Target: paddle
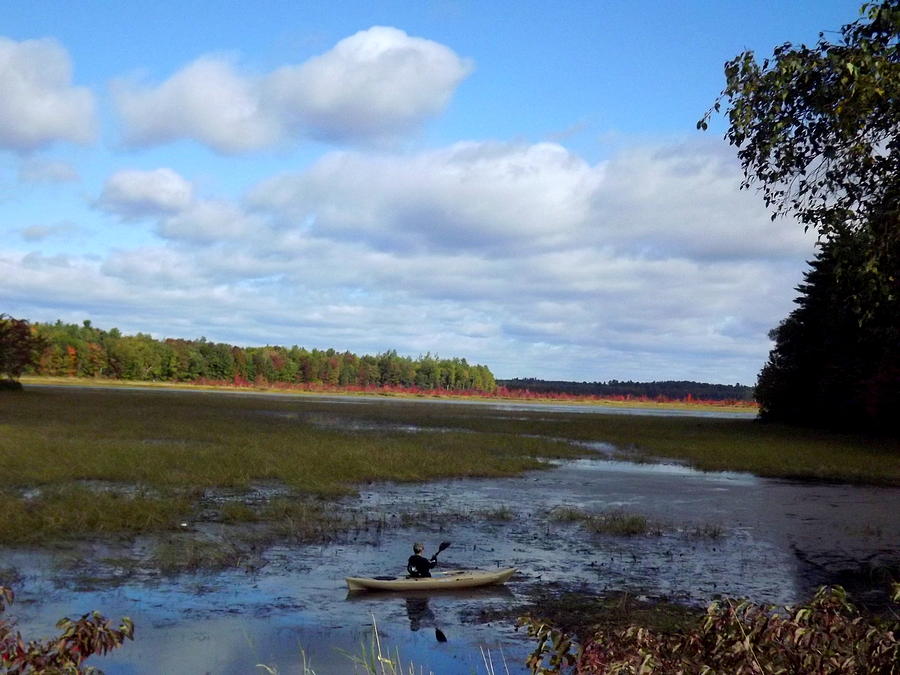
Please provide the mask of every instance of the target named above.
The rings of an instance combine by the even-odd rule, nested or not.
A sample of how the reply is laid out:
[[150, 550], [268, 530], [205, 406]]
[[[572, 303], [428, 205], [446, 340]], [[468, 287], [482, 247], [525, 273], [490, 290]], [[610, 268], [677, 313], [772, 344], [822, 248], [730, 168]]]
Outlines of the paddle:
[[[447, 638], [443, 631], [439, 628], [435, 626], [435, 636], [437, 641], [442, 643], [447, 642]], [[432, 556], [432, 560], [436, 560], [438, 554], [443, 551], [447, 549], [452, 543], [448, 541], [443, 541], [445, 542], [441, 542], [436, 553]]]
[[432, 555], [432, 560], [436, 560], [438, 554], [443, 551], [450, 547], [451, 543], [452, 542], [446, 541], [441, 542], [436, 553]]

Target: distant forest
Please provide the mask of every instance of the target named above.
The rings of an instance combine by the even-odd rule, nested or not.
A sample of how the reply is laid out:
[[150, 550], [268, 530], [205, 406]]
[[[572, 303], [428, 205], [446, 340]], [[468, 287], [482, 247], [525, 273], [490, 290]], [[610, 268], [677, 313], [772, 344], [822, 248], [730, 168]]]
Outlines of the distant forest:
[[737, 384], [733, 385], [714, 384], [686, 381], [637, 382], [611, 380], [607, 382], [586, 382], [550, 381], [531, 378], [516, 378], [496, 381], [498, 385], [512, 392], [527, 391], [537, 394], [561, 393], [576, 396], [617, 397], [627, 397], [637, 399], [729, 401], [752, 401], [754, 392], [752, 387]]
[[375, 355], [357, 355], [348, 351], [309, 349], [297, 346], [242, 347], [200, 339], [167, 338], [160, 341], [147, 334], [124, 335], [116, 328], [106, 330], [94, 327], [87, 319], [83, 324], [33, 323], [30, 327], [42, 341], [39, 358], [26, 372], [37, 375], [106, 378], [123, 380], [296, 387], [308, 389], [391, 389], [413, 393], [417, 391], [451, 391], [457, 393], [486, 394], [504, 398], [603, 398], [625, 400], [749, 402], [753, 400], [753, 388], [737, 384], [727, 385], [682, 381], [640, 382], [625, 381], [591, 382], [550, 381], [531, 378], [496, 380], [487, 365], [470, 365], [464, 358], [441, 358], [427, 354], [415, 359], [399, 355], [393, 350]]
[[348, 351], [309, 349], [295, 346], [242, 347], [200, 339], [192, 340], [172, 338], [158, 340], [146, 334], [124, 335], [117, 329], [102, 330], [85, 321], [80, 325], [57, 323], [33, 323], [33, 329], [45, 342], [36, 366], [27, 372], [49, 376], [98, 377], [128, 380], [227, 383], [239, 385], [283, 383], [329, 387], [391, 388], [485, 392], [493, 392], [497, 389], [493, 373], [484, 365], [471, 365], [461, 358], [444, 359], [427, 354], [416, 359], [400, 356], [393, 350], [376, 355], [359, 356]]

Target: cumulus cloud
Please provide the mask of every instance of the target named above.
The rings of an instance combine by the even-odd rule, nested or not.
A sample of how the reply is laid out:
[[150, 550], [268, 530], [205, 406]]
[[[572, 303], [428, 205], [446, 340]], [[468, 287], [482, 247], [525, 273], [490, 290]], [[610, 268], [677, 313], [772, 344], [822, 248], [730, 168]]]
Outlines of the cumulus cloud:
[[168, 167], [152, 170], [120, 170], [106, 180], [102, 193], [95, 202], [96, 208], [128, 221], [144, 219], [156, 222], [156, 231], [162, 238], [200, 244], [218, 241], [256, 237], [265, 226], [261, 219], [234, 202], [220, 199], [201, 199], [196, 196], [192, 183]]
[[650, 257], [665, 257], [675, 255], [714, 259], [760, 257], [795, 257], [809, 254], [812, 240], [800, 228], [782, 220], [772, 221], [758, 196], [750, 192], [736, 190], [741, 176], [732, 152], [719, 144], [682, 144], [665, 146], [631, 148], [620, 153], [607, 163], [605, 179], [592, 199], [597, 219], [603, 222], [602, 241], [623, 251]]
[[225, 153], [237, 153], [269, 146], [281, 137], [282, 130], [277, 118], [261, 106], [260, 83], [249, 77], [237, 73], [231, 61], [225, 58], [208, 56], [197, 59], [157, 87], [121, 81], [114, 85], [114, 95], [124, 126], [124, 139], [127, 144], [135, 146], [155, 145], [183, 138], [191, 138]]
[[122, 170], [114, 173], [106, 181], [102, 192], [95, 205], [102, 210], [119, 216], [127, 220], [132, 220], [180, 212], [191, 204], [193, 197], [193, 189], [191, 183], [174, 171], [167, 168], [151, 170]]
[[527, 249], [554, 247], [570, 244], [590, 223], [591, 197], [603, 179], [604, 169], [592, 167], [556, 144], [459, 143], [448, 148], [411, 156], [332, 153], [307, 172], [280, 176], [260, 185], [249, 197], [252, 205], [277, 212], [287, 223], [308, 222], [313, 233], [323, 237], [362, 239], [383, 250], [476, 250], [508, 256]]
[[112, 91], [122, 120], [124, 141], [131, 146], [153, 145], [185, 138], [194, 139], [222, 153], [240, 153], [273, 146], [300, 135], [342, 142], [375, 140], [408, 132], [441, 111], [472, 67], [446, 46], [426, 39], [412, 37], [395, 28], [376, 26], [344, 39], [329, 51], [302, 64], [285, 66], [265, 75], [241, 73], [230, 58], [209, 55], [201, 57], [158, 85], [122, 80], [115, 83]]
[[53, 39], [16, 41], [0, 37], [0, 121], [0, 147], [19, 152], [32, 151], [57, 141], [88, 142], [94, 137], [94, 99], [89, 89], [72, 85], [72, 66], [67, 51]]
[[353, 152], [330, 153], [306, 172], [280, 175], [263, 183], [248, 198], [254, 207], [271, 211], [289, 227], [302, 223], [316, 236], [362, 240], [381, 250], [473, 250], [497, 256], [517, 256], [535, 250], [551, 251], [585, 247], [608, 248], [630, 256], [653, 258], [681, 257], [711, 259], [807, 255], [811, 240], [785, 222], [772, 222], [754, 195], [735, 190], [740, 178], [738, 166], [714, 145], [633, 148], [593, 167], [558, 144], [460, 143], [444, 149], [412, 155], [376, 155]]
[[266, 93], [288, 123], [306, 129], [315, 136], [338, 141], [374, 138], [403, 132], [418, 125], [444, 108], [458, 85], [470, 73], [471, 65], [445, 46], [433, 41], [409, 36], [404, 31], [390, 27], [376, 26], [342, 40], [329, 51], [300, 65], [282, 67], [271, 74], [265, 82]]

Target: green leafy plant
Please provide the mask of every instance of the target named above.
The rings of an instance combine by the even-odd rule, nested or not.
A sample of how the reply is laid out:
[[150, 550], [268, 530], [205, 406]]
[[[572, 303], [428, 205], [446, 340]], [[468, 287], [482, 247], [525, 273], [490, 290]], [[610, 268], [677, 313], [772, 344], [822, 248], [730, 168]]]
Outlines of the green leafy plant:
[[[84, 661], [93, 654], [104, 654], [122, 645], [126, 639], [134, 639], [134, 626], [131, 620], [125, 616], [118, 628], [113, 628], [105, 617], [97, 612], [91, 612], [74, 621], [66, 617], [57, 622], [57, 627], [62, 631], [59, 636], [46, 640], [25, 640], [10, 622], [0, 619], [0, 664], [7, 675], [23, 675], [27, 673], [45, 673], [74, 674], [101, 673], [96, 668], [84, 666]], [[11, 588], [0, 586], [0, 614], [15, 599]]]

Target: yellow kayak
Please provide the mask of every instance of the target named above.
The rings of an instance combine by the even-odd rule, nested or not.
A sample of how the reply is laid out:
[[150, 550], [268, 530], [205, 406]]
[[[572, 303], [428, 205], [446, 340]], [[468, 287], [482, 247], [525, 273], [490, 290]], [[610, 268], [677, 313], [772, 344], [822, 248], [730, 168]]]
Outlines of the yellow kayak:
[[379, 577], [375, 578], [355, 577], [346, 578], [349, 590], [354, 591], [374, 590], [383, 591], [431, 590], [457, 589], [468, 588], [505, 583], [517, 570], [516, 568], [504, 568], [495, 570], [453, 570], [434, 573], [431, 577], [416, 578], [406, 577]]

